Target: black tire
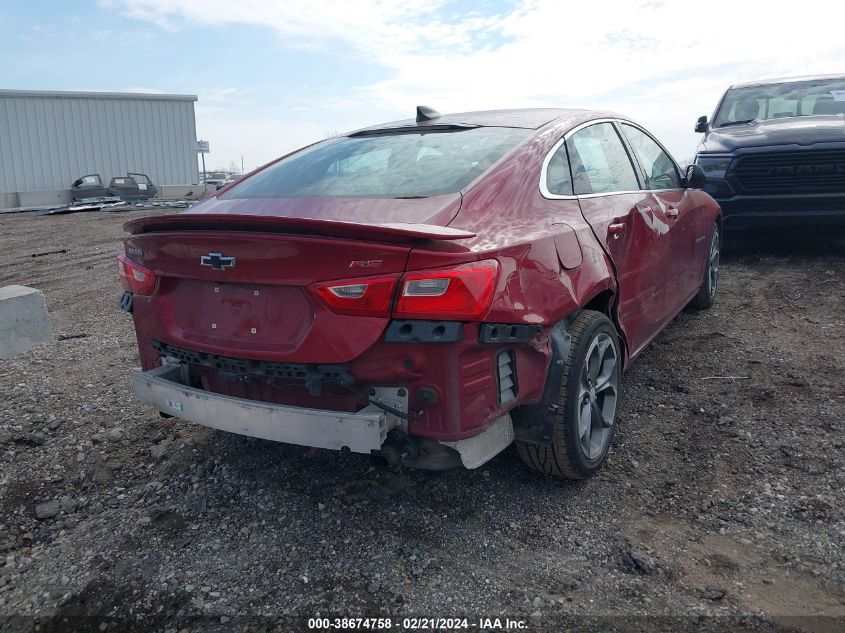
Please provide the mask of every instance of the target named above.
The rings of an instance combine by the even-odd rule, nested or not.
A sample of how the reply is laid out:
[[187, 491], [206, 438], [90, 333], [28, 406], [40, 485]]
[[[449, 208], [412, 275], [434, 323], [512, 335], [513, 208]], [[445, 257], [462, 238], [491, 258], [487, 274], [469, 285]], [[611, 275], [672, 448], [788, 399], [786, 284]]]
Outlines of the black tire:
[[[595, 311], [583, 311], [577, 315], [571, 326], [571, 343], [568, 357], [565, 361], [563, 380], [560, 388], [555, 426], [551, 443], [543, 445], [516, 441], [516, 449], [522, 460], [531, 468], [544, 474], [571, 479], [582, 479], [594, 474], [605, 460], [616, 427], [615, 420], [619, 397], [622, 361], [622, 356], [617, 333], [613, 323], [603, 314]], [[585, 365], [588, 352], [593, 353], [594, 341], [599, 347], [604, 341], [609, 341], [615, 356], [613, 409], [606, 437], [602, 435], [603, 448], [591, 456], [583, 446], [584, 436], [579, 433], [579, 416], [586, 401], [584, 397], [596, 399], [596, 392], [582, 393]], [[592, 437], [592, 423], [588, 423]], [[600, 362], [599, 372], [605, 366]], [[591, 415], [594, 410], [588, 407]]]
[[689, 307], [700, 310], [707, 309], [711, 307], [715, 302], [718, 278], [719, 262], [721, 249], [721, 237], [718, 225], [715, 225], [711, 234], [711, 238], [707, 252], [707, 260], [705, 266], [704, 278], [697, 294], [689, 304]]

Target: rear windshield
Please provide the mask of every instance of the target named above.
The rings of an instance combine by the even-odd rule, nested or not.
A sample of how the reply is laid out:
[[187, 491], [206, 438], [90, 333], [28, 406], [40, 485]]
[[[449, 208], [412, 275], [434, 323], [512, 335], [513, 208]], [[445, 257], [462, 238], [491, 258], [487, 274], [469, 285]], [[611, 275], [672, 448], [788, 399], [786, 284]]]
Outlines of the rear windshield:
[[845, 114], [845, 77], [743, 87], [728, 90], [713, 123], [715, 127], [752, 120], [759, 120], [790, 117], [831, 114]]
[[341, 137], [322, 142], [284, 159], [239, 183], [219, 197], [225, 199], [293, 197], [373, 197], [406, 198], [426, 197], [456, 192], [462, 189], [485, 171], [532, 131], [523, 129], [492, 127], [481, 127], [419, 133], [398, 133]]

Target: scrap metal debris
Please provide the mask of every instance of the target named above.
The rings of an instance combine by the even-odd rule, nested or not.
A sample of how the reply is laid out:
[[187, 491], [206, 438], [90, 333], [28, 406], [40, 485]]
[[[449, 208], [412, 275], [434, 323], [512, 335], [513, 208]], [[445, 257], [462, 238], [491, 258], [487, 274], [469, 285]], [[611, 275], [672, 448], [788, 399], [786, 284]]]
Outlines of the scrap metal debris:
[[110, 195], [107, 188], [103, 184], [100, 174], [95, 173], [82, 176], [72, 183], [71, 188], [72, 197], [74, 201], [79, 201], [87, 199], [105, 197]]
[[192, 204], [192, 201], [188, 200], [153, 200], [145, 202], [139, 202], [132, 205], [132, 209], [147, 209], [170, 208], [186, 208]]
[[61, 249], [59, 250], [48, 251], [46, 252], [32, 253], [30, 257], [38, 257], [50, 255], [55, 254], [62, 254], [67, 253], [67, 249]]
[[36, 210], [36, 215], [53, 215], [94, 211], [106, 211], [110, 212], [155, 209], [187, 208], [195, 201], [182, 199], [174, 200], [147, 200], [140, 202], [130, 202], [118, 197], [110, 196], [100, 198], [82, 199], [73, 203], [60, 206], [45, 207]]
[[[107, 189], [103, 184], [101, 176], [95, 173], [82, 176], [73, 182], [71, 187], [73, 202], [66, 204], [30, 209], [36, 211], [36, 215], [54, 215], [93, 211], [118, 211], [185, 208], [191, 205], [193, 201], [186, 199], [158, 200], [152, 198], [159, 193], [158, 188], [146, 174], [128, 172], [126, 176], [113, 177]], [[190, 191], [186, 196], [192, 196], [194, 191]]]
[[71, 186], [73, 201], [81, 202], [91, 198], [98, 198], [110, 196], [118, 197], [124, 200], [144, 200], [154, 197], [158, 192], [158, 188], [146, 174], [127, 172], [126, 176], [117, 176], [112, 178], [107, 189], [103, 184], [101, 176], [97, 173], [85, 175], [74, 181]]
[[75, 333], [77, 334], [59, 335], [56, 337], [58, 341], [70, 340], [75, 339], [84, 338], [88, 337], [88, 333]]
[[98, 211], [106, 207], [114, 207], [127, 204], [121, 198], [114, 196], [105, 196], [107, 197], [88, 198], [82, 199], [70, 204], [54, 207], [48, 207], [37, 210], [37, 215], [51, 215], [71, 213], [87, 211]]

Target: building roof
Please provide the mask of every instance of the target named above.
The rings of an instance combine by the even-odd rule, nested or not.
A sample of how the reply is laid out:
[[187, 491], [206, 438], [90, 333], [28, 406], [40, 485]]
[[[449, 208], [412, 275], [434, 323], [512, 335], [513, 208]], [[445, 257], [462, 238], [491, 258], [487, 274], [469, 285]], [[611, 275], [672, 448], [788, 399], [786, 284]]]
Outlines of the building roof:
[[120, 92], [95, 92], [73, 91], [16, 90], [0, 89], [0, 97], [59, 98], [102, 99], [158, 100], [177, 101], [198, 101], [197, 95], [177, 94], [142, 93]]

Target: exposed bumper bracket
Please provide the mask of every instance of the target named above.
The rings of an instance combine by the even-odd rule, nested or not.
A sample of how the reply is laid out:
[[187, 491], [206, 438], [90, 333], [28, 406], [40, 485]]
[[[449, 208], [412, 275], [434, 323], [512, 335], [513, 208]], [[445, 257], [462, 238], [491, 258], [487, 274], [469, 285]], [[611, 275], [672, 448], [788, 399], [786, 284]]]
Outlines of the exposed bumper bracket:
[[[372, 405], [354, 413], [320, 410], [266, 403], [218, 394], [191, 387], [186, 384], [186, 366], [179, 364], [167, 364], [149, 371], [133, 373], [132, 379], [138, 399], [157, 408], [160, 412], [208, 427], [249, 436], [298, 445], [338, 450], [346, 448], [353, 452], [368, 454], [380, 448], [390, 430], [404, 425], [401, 419]], [[404, 405], [407, 411], [407, 400]]]

